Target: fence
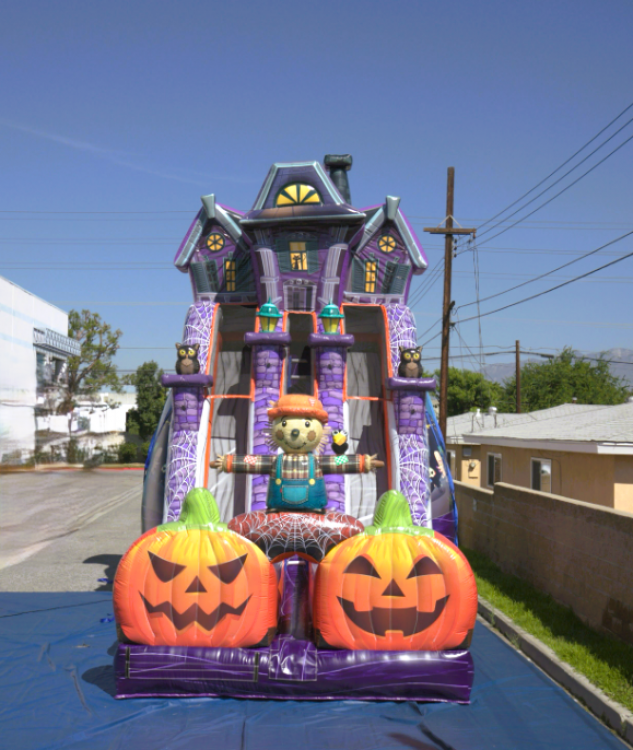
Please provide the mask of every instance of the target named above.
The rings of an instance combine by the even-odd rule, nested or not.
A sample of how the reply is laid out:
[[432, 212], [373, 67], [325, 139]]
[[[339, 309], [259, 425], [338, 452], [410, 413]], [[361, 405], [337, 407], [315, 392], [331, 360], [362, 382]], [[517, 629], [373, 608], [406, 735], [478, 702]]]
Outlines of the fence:
[[557, 601], [572, 608], [576, 614], [594, 628], [606, 630], [625, 641], [633, 644], [633, 514], [502, 483], [495, 484], [494, 490], [478, 488], [455, 481], [456, 495], [459, 513], [459, 545], [484, 553], [503, 570], [526, 580], [536, 588], [549, 594]]

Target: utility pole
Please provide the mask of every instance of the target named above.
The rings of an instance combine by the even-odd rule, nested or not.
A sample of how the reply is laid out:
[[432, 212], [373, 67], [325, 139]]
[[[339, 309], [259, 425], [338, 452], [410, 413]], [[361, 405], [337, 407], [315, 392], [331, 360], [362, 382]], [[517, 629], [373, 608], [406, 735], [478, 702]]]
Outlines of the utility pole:
[[516, 412], [517, 414], [521, 413], [521, 374], [520, 351], [520, 344], [519, 340], [515, 340], [516, 380]]
[[442, 434], [446, 439], [449, 352], [450, 320], [450, 313], [455, 304], [451, 299], [451, 282], [453, 251], [453, 235], [476, 235], [476, 228], [454, 227], [454, 179], [455, 171], [454, 167], [449, 167], [447, 173], [447, 186], [446, 219], [436, 228], [424, 228], [425, 232], [445, 235], [444, 295], [443, 300], [442, 337], [440, 383], [440, 406], [439, 423]]

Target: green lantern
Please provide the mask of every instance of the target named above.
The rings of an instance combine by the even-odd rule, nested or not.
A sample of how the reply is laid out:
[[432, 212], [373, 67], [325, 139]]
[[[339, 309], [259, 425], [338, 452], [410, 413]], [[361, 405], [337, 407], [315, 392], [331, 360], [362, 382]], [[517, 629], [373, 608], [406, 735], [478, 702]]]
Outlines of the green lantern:
[[276, 305], [269, 298], [267, 302], [262, 305], [257, 315], [260, 322], [260, 328], [262, 332], [274, 332], [277, 324], [277, 320], [282, 317], [282, 315]]
[[324, 330], [326, 334], [338, 334], [339, 321], [344, 318], [344, 316], [336, 305], [331, 302], [329, 304], [325, 305], [318, 317], [322, 320]]

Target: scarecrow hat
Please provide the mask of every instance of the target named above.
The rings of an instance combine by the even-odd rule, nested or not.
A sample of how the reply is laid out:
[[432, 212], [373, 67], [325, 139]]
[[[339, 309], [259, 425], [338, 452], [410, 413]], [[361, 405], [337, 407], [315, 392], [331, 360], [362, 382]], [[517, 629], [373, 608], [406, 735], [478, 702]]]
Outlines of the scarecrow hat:
[[302, 394], [287, 394], [280, 397], [277, 402], [273, 402], [268, 410], [268, 416], [271, 422], [281, 416], [300, 417], [316, 419], [323, 423], [328, 422], [329, 417], [322, 404], [317, 398]]

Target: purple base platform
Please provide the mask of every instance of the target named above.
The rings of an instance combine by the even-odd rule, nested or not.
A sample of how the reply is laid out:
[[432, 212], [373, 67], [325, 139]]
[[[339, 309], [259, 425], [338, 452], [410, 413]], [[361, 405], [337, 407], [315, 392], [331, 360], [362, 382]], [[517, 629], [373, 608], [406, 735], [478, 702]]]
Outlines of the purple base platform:
[[219, 696], [291, 700], [367, 700], [451, 702], [468, 703], [473, 680], [473, 664], [471, 654], [465, 650], [429, 652], [357, 651], [319, 649], [310, 641], [298, 640], [289, 635], [280, 635], [268, 647], [259, 649], [174, 647], [120, 644], [115, 658], [116, 698]]

